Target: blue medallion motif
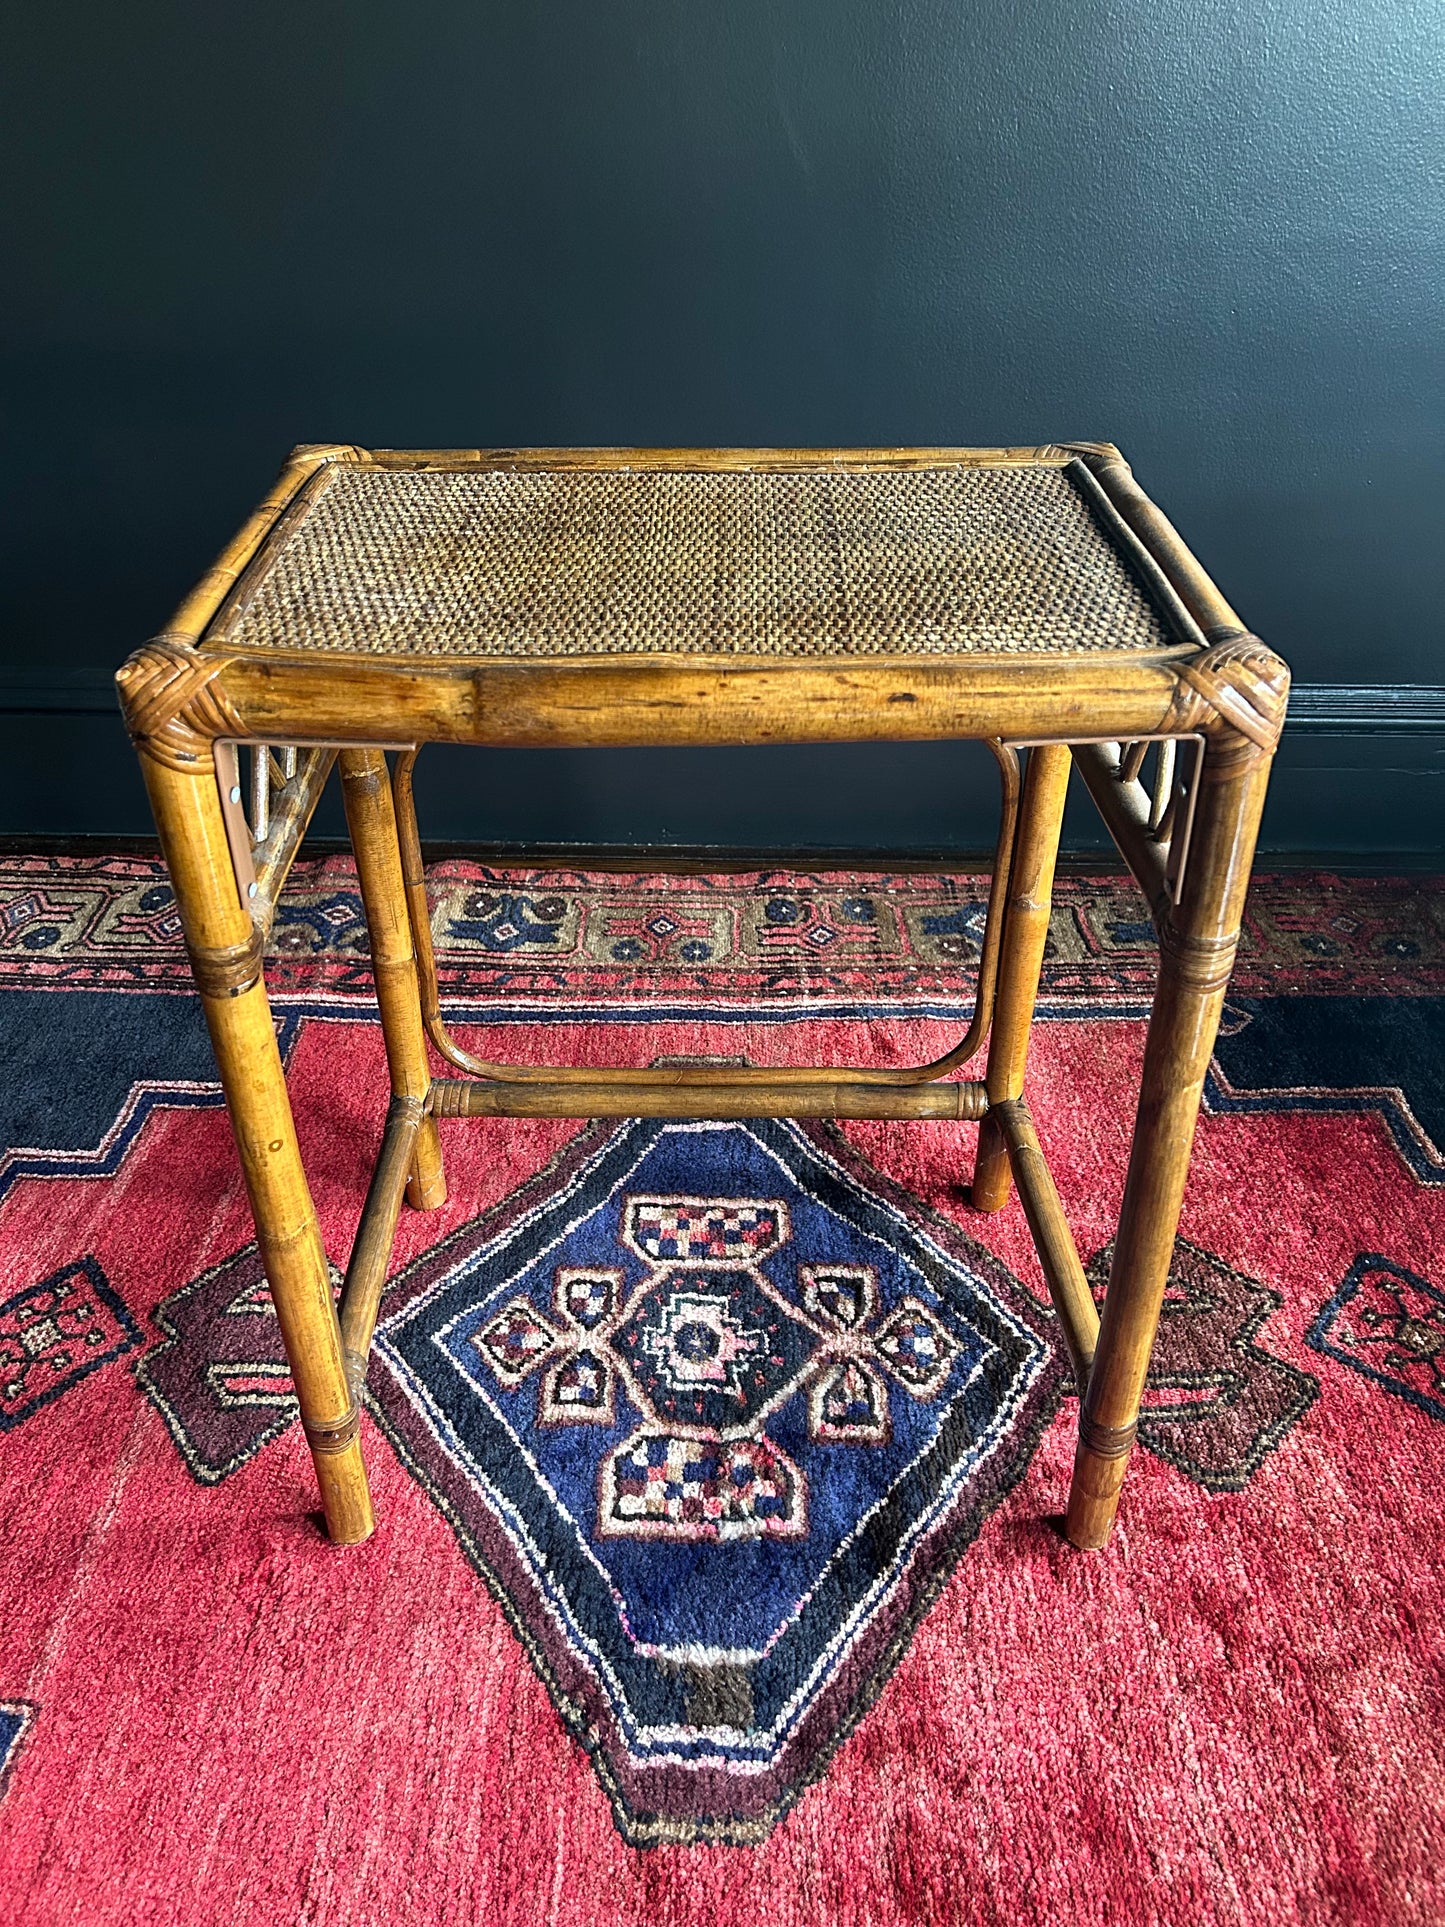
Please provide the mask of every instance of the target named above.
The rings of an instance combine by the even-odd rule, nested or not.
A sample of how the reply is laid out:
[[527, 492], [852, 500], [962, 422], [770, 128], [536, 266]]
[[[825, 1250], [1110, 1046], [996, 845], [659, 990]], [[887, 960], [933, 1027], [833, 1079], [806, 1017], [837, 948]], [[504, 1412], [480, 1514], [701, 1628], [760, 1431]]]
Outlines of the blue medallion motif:
[[499, 1582], [564, 1713], [587, 1730], [628, 1837], [756, 1837], [832, 1748], [867, 1680], [863, 1655], [887, 1645], [937, 1561], [939, 1535], [957, 1542], [1012, 1478], [1054, 1398], [1054, 1358], [1037, 1309], [994, 1262], [884, 1181], [860, 1182], [860, 1161], [837, 1133], [783, 1122], [685, 1123], [650, 1119], [584, 1131], [541, 1184], [451, 1238], [398, 1281], [376, 1341], [391, 1382], [377, 1391], [405, 1460], [446, 1504], [469, 1551]]

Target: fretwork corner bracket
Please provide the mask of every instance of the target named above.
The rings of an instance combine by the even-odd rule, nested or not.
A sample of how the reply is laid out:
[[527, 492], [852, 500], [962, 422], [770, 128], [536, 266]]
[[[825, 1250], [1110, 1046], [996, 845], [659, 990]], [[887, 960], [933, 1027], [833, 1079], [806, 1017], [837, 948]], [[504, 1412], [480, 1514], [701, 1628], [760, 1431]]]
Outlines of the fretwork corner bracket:
[[1167, 734], [1201, 733], [1219, 743], [1213, 759], [1218, 766], [1221, 750], [1233, 750], [1226, 758], [1232, 765], [1273, 755], [1283, 728], [1290, 684], [1288, 666], [1256, 636], [1243, 632], [1219, 642], [1197, 658], [1174, 665], [1179, 680], [1163, 730]]
[[204, 655], [185, 643], [156, 638], [133, 653], [116, 674], [119, 701], [128, 730], [138, 749], [170, 768], [187, 774], [211, 767], [214, 743], [221, 738], [243, 737], [247, 732], [238, 714], [216, 680], [229, 663], [226, 657]]

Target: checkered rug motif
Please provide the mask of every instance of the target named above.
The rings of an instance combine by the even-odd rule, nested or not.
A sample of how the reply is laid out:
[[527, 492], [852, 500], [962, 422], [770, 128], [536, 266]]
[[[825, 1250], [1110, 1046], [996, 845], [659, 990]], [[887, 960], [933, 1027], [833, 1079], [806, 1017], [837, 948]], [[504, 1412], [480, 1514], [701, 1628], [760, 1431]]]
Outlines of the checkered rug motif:
[[[1438, 1921], [1445, 1761], [1438, 1710], [1445, 1434], [1445, 939], [1439, 890], [1415, 880], [1261, 879], [1220, 1038], [1122, 1526], [1106, 1555], [1073, 1554], [1058, 1536], [1076, 1410], [1019, 1206], [984, 1220], [965, 1201], [973, 1126], [460, 1120], [443, 1128], [451, 1196], [438, 1214], [404, 1214], [362, 1421], [381, 1526], [366, 1548], [339, 1554], [317, 1532], [310, 1469], [163, 870], [144, 856], [0, 861], [0, 1475], [13, 1534], [0, 1571], [0, 1879], [20, 1918], [41, 1922], [816, 1922]], [[901, 1062], [945, 1049], [966, 1020], [985, 900], [978, 878], [768, 873], [689, 879], [489, 869], [455, 861], [433, 871], [434, 932], [448, 1007], [474, 1047], [530, 1061]], [[1102, 1288], [1125, 1161], [1154, 957], [1137, 895], [1117, 877], [1066, 877], [1057, 893], [1033, 1067], [1034, 1107], [1090, 1272]], [[335, 858], [299, 867], [267, 972], [328, 1250], [344, 1264], [384, 1109], [385, 1069], [352, 870]]]

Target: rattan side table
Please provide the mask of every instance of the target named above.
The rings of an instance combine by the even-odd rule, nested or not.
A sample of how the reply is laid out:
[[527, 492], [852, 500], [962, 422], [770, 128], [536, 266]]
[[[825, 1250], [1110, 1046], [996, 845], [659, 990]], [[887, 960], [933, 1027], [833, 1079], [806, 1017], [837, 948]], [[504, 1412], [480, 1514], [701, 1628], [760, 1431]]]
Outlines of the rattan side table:
[[[274, 489], [165, 630], [118, 671], [120, 699], [144, 771], [210, 1030], [332, 1540], [364, 1541], [374, 1524], [358, 1433], [358, 1399], [403, 1196], [424, 1210], [445, 1200], [437, 1118], [464, 1116], [981, 1119], [971, 1198], [996, 1211], [1017, 1183], [1083, 1397], [1066, 1532], [1078, 1547], [1103, 1547], [1115, 1516], [1165, 1286], [1201, 1093], [1234, 954], [1258, 823], [1289, 689], [1285, 665], [1249, 633], [1108, 444], [991, 450], [367, 451], [342, 445], [298, 448]], [[738, 744], [948, 738], [987, 741], [1002, 773], [1000, 833], [972, 1020], [960, 1045], [933, 1064], [906, 1069], [543, 1069], [480, 1061], [456, 1045], [441, 1017], [410, 776], [420, 746]], [[1147, 897], [1161, 953], [1127, 1182], [1102, 1319], [1097, 1313], [1024, 1097], [1024, 1071], [1071, 759]], [[392, 1088], [390, 1111], [338, 1307], [301, 1159], [261, 969], [275, 903], [331, 765], [338, 762], [366, 912]], [[983, 1080], [950, 1076], [988, 1040]], [[433, 1076], [427, 1040], [460, 1076]], [[250, 746], [249, 808], [243, 798], [239, 745]]]

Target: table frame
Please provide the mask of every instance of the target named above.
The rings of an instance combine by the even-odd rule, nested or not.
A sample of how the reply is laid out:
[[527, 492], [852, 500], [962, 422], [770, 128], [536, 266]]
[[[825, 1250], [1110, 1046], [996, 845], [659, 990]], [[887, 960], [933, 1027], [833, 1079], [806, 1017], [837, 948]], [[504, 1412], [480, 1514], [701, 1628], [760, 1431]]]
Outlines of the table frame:
[[[139, 754], [211, 1036], [331, 1539], [353, 1545], [375, 1525], [359, 1435], [359, 1400], [403, 1195], [422, 1210], [446, 1199], [437, 1118], [473, 1115], [953, 1118], [981, 1120], [971, 1196], [976, 1209], [998, 1211], [1016, 1183], [1081, 1392], [1079, 1434], [1065, 1528], [1076, 1547], [1102, 1548], [1112, 1531], [1167, 1280], [1200, 1099], [1235, 952], [1257, 829], [1289, 690], [1286, 665], [1248, 632], [1110, 444], [1002, 450], [367, 451], [335, 445], [297, 449], [269, 496], [165, 629], [117, 672], [121, 705]], [[961, 1044], [930, 1066], [865, 1070], [734, 1067], [569, 1070], [487, 1063], [458, 1047], [441, 1018], [411, 780], [418, 748], [433, 741], [499, 746], [794, 743], [982, 739], [1001, 769], [1001, 823], [974, 1013]], [[1146, 654], [944, 654], [805, 658], [698, 655], [410, 658], [228, 647], [224, 616], [336, 462], [379, 468], [869, 468], [1025, 462], [1070, 466], [1172, 620], [1178, 645]], [[1023, 1091], [1070, 763], [1075, 763], [1148, 903], [1161, 948], [1126, 1185], [1102, 1316], [1096, 1311]], [[337, 762], [358, 867], [393, 1095], [339, 1304], [301, 1159], [261, 966], [276, 903], [321, 789]], [[254, 752], [250, 820], [243, 805], [238, 744]], [[988, 1039], [983, 1079], [952, 1075]], [[434, 1076], [427, 1044], [463, 1076]], [[1153, 794], [1139, 780], [1155, 743]]]

